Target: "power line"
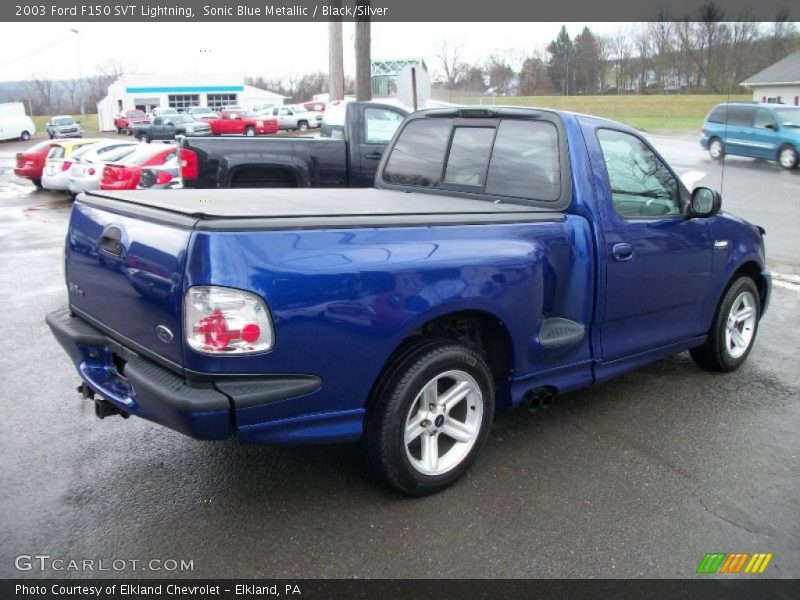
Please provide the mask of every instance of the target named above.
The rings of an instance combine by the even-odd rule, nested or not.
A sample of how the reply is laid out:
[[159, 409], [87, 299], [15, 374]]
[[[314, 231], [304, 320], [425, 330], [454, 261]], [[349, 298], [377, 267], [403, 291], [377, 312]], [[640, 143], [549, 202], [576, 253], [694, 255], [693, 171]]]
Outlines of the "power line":
[[[41, 53], [67, 40], [72, 38], [72, 35], [68, 35], [55, 41], [49, 44], [22, 56], [12, 59], [12, 60], [0, 63], [0, 67], [8, 65], [22, 61]], [[73, 32], [76, 30], [71, 30], [69, 31]]]

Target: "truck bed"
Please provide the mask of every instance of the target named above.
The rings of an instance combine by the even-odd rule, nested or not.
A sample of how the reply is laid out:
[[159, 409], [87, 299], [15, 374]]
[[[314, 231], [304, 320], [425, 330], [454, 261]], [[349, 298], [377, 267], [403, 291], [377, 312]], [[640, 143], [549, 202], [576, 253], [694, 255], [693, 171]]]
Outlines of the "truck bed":
[[414, 193], [374, 189], [309, 189], [150, 190], [117, 192], [95, 191], [80, 196], [80, 202], [128, 215], [206, 230], [268, 229], [432, 225], [551, 221], [564, 219], [562, 213], [509, 203], [494, 203], [481, 200], [428, 193]]

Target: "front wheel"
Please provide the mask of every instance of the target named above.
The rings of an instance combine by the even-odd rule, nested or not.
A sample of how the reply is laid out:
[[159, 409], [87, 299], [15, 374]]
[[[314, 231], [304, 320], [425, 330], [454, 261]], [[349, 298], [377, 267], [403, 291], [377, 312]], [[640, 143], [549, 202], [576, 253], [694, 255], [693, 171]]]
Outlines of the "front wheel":
[[20, 136], [20, 140], [23, 141], [28, 141], [30, 138], [31, 137], [29, 132], [27, 131], [22, 131]]
[[722, 141], [718, 138], [712, 138], [709, 143], [708, 151], [709, 150], [710, 157], [716, 160], [723, 158], [724, 154], [724, 147]]
[[761, 313], [760, 298], [757, 287], [752, 279], [743, 275], [732, 282], [719, 304], [705, 344], [690, 351], [692, 358], [702, 367], [708, 370], [726, 372], [735, 370], [745, 361], [751, 350], [755, 339]]
[[365, 443], [371, 463], [390, 485], [407, 494], [421, 496], [441, 491], [454, 483], [471, 465], [488, 437], [494, 409], [494, 387], [490, 371], [481, 355], [469, 348], [454, 342], [441, 340], [425, 342], [410, 350], [391, 368], [376, 392], [375, 400], [368, 412], [366, 420]]
[[298, 130], [301, 131], [307, 131], [308, 129], [308, 123], [304, 121], [301, 121], [298, 125]]
[[778, 162], [782, 168], [789, 170], [794, 169], [798, 164], [798, 154], [796, 149], [790, 145], [785, 145], [780, 150], [778, 154]]

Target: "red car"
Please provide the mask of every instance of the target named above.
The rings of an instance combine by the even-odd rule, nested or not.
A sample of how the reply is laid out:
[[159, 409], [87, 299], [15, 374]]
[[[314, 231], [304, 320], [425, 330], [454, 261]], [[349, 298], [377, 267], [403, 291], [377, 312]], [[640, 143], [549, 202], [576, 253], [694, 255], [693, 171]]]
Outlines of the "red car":
[[234, 134], [250, 136], [278, 133], [279, 129], [279, 125], [277, 119], [265, 116], [261, 116], [234, 110], [224, 110], [219, 113], [218, 119], [209, 119], [206, 121], [210, 124], [212, 135]]
[[121, 163], [109, 164], [104, 167], [100, 186], [100, 190], [135, 190], [139, 184], [142, 167], [159, 166], [175, 158], [177, 151], [176, 146], [171, 144], [143, 144], [139, 148], [129, 155]]
[[129, 126], [133, 123], [150, 121], [149, 119], [143, 111], [139, 110], [126, 110], [119, 114], [114, 120], [114, 125], [118, 133], [127, 132], [130, 136], [131, 132]]
[[37, 144], [25, 151], [16, 154], [16, 165], [13, 173], [19, 177], [30, 179], [37, 187], [42, 188], [41, 179], [47, 156], [52, 145], [57, 143], [62, 140], [55, 139], [41, 142]]

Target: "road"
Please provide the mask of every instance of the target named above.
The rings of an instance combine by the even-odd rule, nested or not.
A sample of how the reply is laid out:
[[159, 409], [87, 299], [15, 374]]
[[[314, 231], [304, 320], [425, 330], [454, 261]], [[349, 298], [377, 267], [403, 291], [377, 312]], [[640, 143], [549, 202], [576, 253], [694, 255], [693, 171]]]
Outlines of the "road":
[[[458, 485], [433, 497], [414, 500], [390, 492], [370, 479], [356, 445], [276, 448], [196, 441], [139, 419], [94, 419], [92, 405], [77, 398], [75, 371], [43, 323], [44, 314], [66, 303], [60, 259], [70, 204], [63, 196], [37, 191], [6, 173], [0, 175], [0, 296], [3, 305], [0, 401], [0, 577], [34, 577], [42, 572], [14, 570], [15, 556], [39, 553], [67, 559], [193, 560], [193, 571], [163, 572], [127, 566], [102, 576], [300, 577], [692, 577], [705, 552], [773, 552], [766, 576], [800, 577], [800, 384], [795, 376], [800, 345], [800, 287], [792, 282], [800, 267], [795, 229], [800, 211], [800, 173], [784, 173], [771, 165], [730, 159], [725, 165], [724, 206], [768, 228], [771, 267], [783, 273], [750, 360], [736, 373], [716, 376], [699, 370], [685, 353], [607, 383], [568, 395], [548, 411], [532, 415], [523, 410], [498, 415], [482, 458]], [[709, 184], [722, 175], [689, 140], [653, 138], [680, 171], [703, 171]], [[44, 575], [80, 577], [98, 573], [45, 570]], [[0, 166], [8, 165], [10, 145], [0, 145]]]

